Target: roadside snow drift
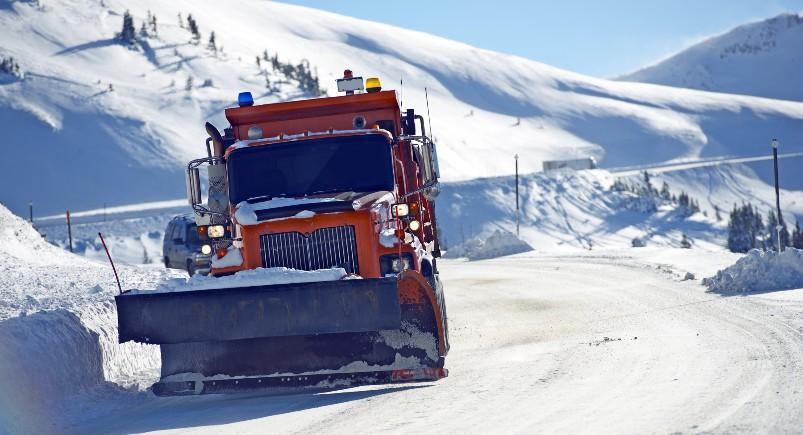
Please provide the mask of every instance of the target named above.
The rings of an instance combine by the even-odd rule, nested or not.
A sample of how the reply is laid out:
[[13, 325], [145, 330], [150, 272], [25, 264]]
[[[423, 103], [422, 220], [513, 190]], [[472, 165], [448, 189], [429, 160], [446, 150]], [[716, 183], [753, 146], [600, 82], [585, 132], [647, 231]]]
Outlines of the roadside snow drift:
[[478, 236], [450, 249], [445, 255], [450, 258], [458, 258], [463, 257], [472, 260], [478, 260], [487, 259], [526, 252], [534, 250], [531, 246], [511, 232], [504, 230], [498, 229], [486, 236]]
[[[67, 416], [81, 415], [64, 411], [75, 404], [70, 398], [76, 395], [97, 394], [118, 390], [122, 387], [138, 389], [147, 387], [150, 379], [158, 377], [159, 357], [157, 347], [128, 343], [121, 345], [117, 343], [116, 317], [113, 296], [117, 292], [111, 270], [106, 264], [94, 262], [70, 253], [48, 243], [27, 223], [0, 205], [0, 230], [2, 237], [0, 248], [0, 384], [0, 433], [63, 433], [69, 422]], [[120, 272], [124, 285], [139, 286], [155, 286], [157, 282], [175, 274], [160, 269], [121, 267]]]
[[720, 271], [714, 276], [703, 280], [703, 284], [712, 292], [721, 293], [744, 292], [763, 292], [803, 288], [803, 250], [792, 248], [786, 248], [783, 252], [752, 250], [745, 256], [737, 261], [734, 265]]

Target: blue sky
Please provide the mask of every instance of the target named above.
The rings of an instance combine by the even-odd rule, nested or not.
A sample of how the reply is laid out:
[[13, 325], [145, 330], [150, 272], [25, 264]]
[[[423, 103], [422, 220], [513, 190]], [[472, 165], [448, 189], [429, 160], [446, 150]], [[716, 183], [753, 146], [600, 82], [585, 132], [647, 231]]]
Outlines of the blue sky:
[[465, 42], [475, 46], [518, 55], [570, 70], [598, 77], [610, 77], [626, 73], [655, 62], [707, 36], [721, 33], [745, 22], [767, 18], [785, 12], [803, 12], [803, 0], [674, 0], [670, 1], [632, 0], [600, 0], [512, 1], [442, 0], [366, 1], [281, 0], [287, 2], [422, 31]]

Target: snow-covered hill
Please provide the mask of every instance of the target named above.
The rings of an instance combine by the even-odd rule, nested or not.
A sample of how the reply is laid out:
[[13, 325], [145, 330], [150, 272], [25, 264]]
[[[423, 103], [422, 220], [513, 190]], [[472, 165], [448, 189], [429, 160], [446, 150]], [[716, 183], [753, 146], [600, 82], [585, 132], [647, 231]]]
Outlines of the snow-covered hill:
[[622, 80], [643, 82], [728, 93], [750, 95], [799, 101], [803, 100], [803, 77], [799, 72], [803, 66], [803, 16], [796, 14], [783, 14], [773, 18], [743, 25], [723, 34], [707, 39], [656, 64], [622, 77]]
[[[22, 70], [22, 78], [7, 75], [0, 84], [0, 119], [5, 126], [6, 157], [0, 164], [0, 181], [15, 188], [0, 191], [0, 201], [19, 214], [25, 213], [30, 200], [39, 214], [180, 197], [183, 191], [181, 171], [184, 161], [203, 154], [204, 120], [223, 125], [222, 109], [231, 105], [239, 90], [251, 90], [261, 103], [302, 97], [298, 84], [271, 74], [273, 90], [268, 90], [254, 58], [265, 50], [294, 65], [307, 59], [330, 92], [345, 66], [362, 75], [382, 77], [386, 88], [399, 88], [405, 106], [425, 110], [424, 87], [429, 89], [433, 131], [440, 145], [442, 174], [449, 181], [512, 173], [512, 155], [518, 152], [523, 173], [539, 170], [542, 160], [592, 155], [609, 167], [715, 155], [754, 155], [763, 151], [770, 137], [779, 137], [790, 151], [796, 144], [784, 140], [803, 134], [803, 104], [590, 78], [519, 57], [500, 54], [421, 33], [295, 6], [259, 0], [197, 1], [48, 0], [42, 1], [0, 1], [0, 55], [17, 59]], [[129, 8], [138, 30], [150, 11], [157, 19], [158, 31], [132, 50], [114, 39]], [[199, 45], [193, 44], [185, 21], [189, 13], [196, 19], [202, 35]], [[217, 54], [205, 46], [211, 31], [216, 31]], [[190, 76], [195, 84], [191, 91], [184, 90]]]

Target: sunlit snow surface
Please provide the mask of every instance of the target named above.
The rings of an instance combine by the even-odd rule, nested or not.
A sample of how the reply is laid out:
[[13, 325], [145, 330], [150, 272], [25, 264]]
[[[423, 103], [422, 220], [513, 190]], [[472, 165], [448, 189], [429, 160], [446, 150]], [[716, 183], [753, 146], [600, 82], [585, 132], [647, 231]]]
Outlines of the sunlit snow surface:
[[[441, 173], [447, 181], [512, 173], [513, 155], [518, 153], [521, 172], [538, 171], [543, 160], [593, 156], [605, 167], [636, 165], [682, 158], [763, 154], [772, 136], [780, 138], [787, 151], [801, 150], [792, 140], [803, 133], [803, 103], [704, 92], [652, 85], [594, 79], [522, 58], [491, 52], [426, 34], [279, 3], [252, 0], [159, 2], [152, 0], [133, 3], [110, 0], [103, 7], [93, 0], [52, 0], [37, 8], [34, 2], [13, 2], [0, 9], [0, 33], [4, 42], [3, 52], [15, 57], [26, 72], [24, 80], [0, 84], [0, 120], [16, 127], [6, 131], [6, 143], [13, 143], [0, 166], [3, 181], [14, 182], [16, 189], [3, 191], [0, 200], [18, 214], [24, 214], [30, 200], [42, 214], [123, 204], [172, 199], [184, 194], [182, 170], [188, 160], [206, 155], [204, 121], [226, 127], [222, 109], [232, 106], [239, 91], [252, 91], [258, 104], [304, 97], [293, 84], [275, 83], [279, 90], [269, 93], [254, 58], [265, 50], [295, 64], [305, 59], [318, 70], [323, 85], [334, 96], [334, 82], [346, 67], [365, 77], [380, 76], [386, 89], [397, 89], [404, 106], [425, 115], [424, 87], [428, 88], [431, 116], [428, 126], [439, 147]], [[115, 40], [125, 9], [130, 9], [138, 29], [149, 9], [158, 19], [158, 37], [148, 38], [146, 48], [128, 49]], [[178, 13], [185, 19], [190, 12], [200, 25], [202, 42], [194, 46], [187, 30], [178, 26]], [[215, 56], [204, 43], [213, 29], [222, 52]], [[192, 77], [196, 87], [185, 91], [187, 78]], [[213, 86], [199, 86], [208, 78]]]

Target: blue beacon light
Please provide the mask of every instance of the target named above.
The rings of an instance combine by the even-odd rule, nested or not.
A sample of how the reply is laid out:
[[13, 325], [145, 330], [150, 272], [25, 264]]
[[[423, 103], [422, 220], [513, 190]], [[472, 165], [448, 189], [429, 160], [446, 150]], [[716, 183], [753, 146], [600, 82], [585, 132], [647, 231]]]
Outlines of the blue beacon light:
[[238, 103], [239, 107], [244, 107], [253, 106], [254, 104], [254, 100], [252, 94], [249, 92], [241, 92], [238, 96]]

